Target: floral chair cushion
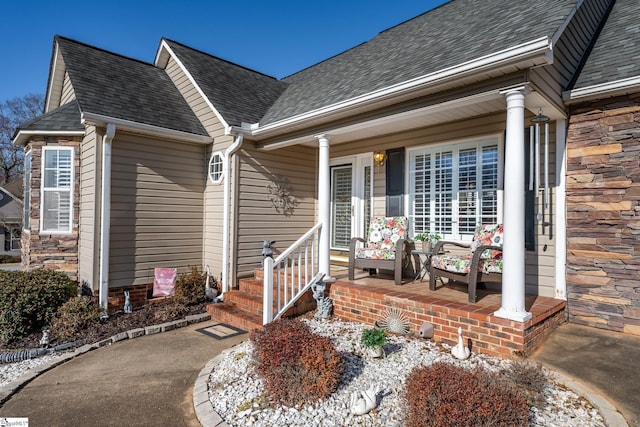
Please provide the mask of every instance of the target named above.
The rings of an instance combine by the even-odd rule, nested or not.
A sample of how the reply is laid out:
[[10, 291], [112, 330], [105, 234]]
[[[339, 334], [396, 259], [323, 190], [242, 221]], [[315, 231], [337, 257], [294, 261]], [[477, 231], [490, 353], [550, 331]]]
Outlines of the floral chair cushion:
[[382, 259], [391, 260], [395, 259], [395, 251], [396, 243], [400, 238], [404, 239], [406, 234], [407, 217], [373, 217], [369, 226], [367, 242], [365, 247], [356, 248], [355, 253], [355, 258], [374, 259]]
[[[495, 246], [502, 247], [503, 241], [503, 224], [494, 224], [492, 225], [484, 225], [476, 228], [473, 240], [470, 247], [472, 254], [479, 246]], [[443, 254], [445, 255], [434, 255], [431, 260], [432, 265], [438, 269], [455, 273], [468, 274], [472, 263], [472, 255], [459, 256]], [[478, 271], [484, 273], [502, 273], [503, 264], [502, 257], [502, 251], [488, 249], [482, 254], [478, 267]]]
[[[472, 257], [471, 255], [460, 257], [462, 256], [444, 255], [434, 255], [431, 261], [433, 266], [438, 269], [456, 273], [469, 274], [472, 261]], [[481, 260], [478, 266], [478, 271], [484, 273], [502, 273], [503, 263], [502, 259], [485, 258]]]
[[[476, 228], [473, 240], [470, 249], [472, 253], [480, 246], [497, 246], [502, 248], [503, 242], [503, 234], [504, 232], [502, 224], [493, 224], [491, 225], [483, 225]], [[488, 249], [482, 254], [482, 258], [487, 258], [502, 259], [502, 251], [498, 250], [490, 250]]]

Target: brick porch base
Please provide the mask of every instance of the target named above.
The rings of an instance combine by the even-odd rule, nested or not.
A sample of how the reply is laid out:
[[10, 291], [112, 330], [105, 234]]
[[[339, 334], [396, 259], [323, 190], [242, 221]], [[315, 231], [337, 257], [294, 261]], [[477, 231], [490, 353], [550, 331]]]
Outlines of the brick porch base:
[[333, 300], [335, 315], [345, 320], [373, 324], [375, 320], [380, 320], [387, 307], [399, 308], [404, 312], [411, 325], [411, 332], [416, 333], [424, 321], [434, 324], [434, 340], [452, 345], [457, 343], [458, 336], [457, 329], [462, 326], [464, 340], [470, 339], [473, 351], [503, 358], [510, 358], [519, 354], [528, 355], [558, 326], [566, 321], [565, 301], [547, 297], [533, 296], [526, 296], [526, 309], [533, 314], [532, 319], [523, 323], [495, 317], [493, 313], [500, 308], [500, 293], [488, 291], [479, 291], [479, 300], [477, 304], [467, 303], [466, 287], [441, 286], [434, 291], [429, 291], [427, 282], [409, 282], [396, 287], [391, 280], [366, 277], [350, 281], [340, 279], [330, 287], [330, 296]]

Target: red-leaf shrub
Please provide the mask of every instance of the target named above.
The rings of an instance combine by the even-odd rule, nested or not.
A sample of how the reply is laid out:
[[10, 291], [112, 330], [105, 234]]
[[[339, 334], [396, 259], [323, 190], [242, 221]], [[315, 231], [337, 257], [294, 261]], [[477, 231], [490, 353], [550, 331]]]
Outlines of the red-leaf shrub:
[[344, 368], [343, 358], [329, 338], [314, 334], [305, 323], [294, 319], [281, 319], [267, 325], [253, 333], [251, 339], [254, 345], [254, 358], [258, 361], [257, 370], [264, 379], [268, 398], [272, 401], [292, 406], [306, 402], [313, 402], [331, 395], [338, 388]]
[[408, 412], [406, 425], [410, 427], [427, 426], [485, 426], [500, 427], [527, 426], [529, 413], [526, 393], [518, 389], [512, 382], [502, 379], [499, 375], [479, 368], [472, 371], [449, 364], [440, 362], [429, 366], [414, 369], [407, 378], [406, 389]]

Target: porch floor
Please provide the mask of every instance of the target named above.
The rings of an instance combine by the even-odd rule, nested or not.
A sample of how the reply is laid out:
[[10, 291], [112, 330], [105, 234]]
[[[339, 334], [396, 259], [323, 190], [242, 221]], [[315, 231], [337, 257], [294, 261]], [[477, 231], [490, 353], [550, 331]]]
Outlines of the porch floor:
[[380, 274], [371, 276], [366, 271], [357, 271], [354, 280], [349, 281], [346, 268], [332, 265], [332, 276], [338, 279], [331, 286], [330, 295], [334, 303], [334, 312], [338, 317], [371, 324], [380, 318], [388, 306], [402, 309], [416, 334], [423, 322], [434, 324], [434, 340], [456, 345], [458, 327], [462, 327], [464, 338], [471, 340], [472, 350], [502, 357], [508, 357], [515, 354], [528, 354], [540, 344], [555, 328], [566, 320], [564, 300], [533, 295], [525, 296], [525, 309], [532, 314], [532, 318], [524, 323], [496, 317], [493, 313], [501, 307], [501, 291], [489, 289], [477, 289], [478, 301], [474, 305], [468, 302], [467, 286], [463, 284], [448, 283], [444, 286], [439, 280], [435, 291], [429, 291], [428, 275], [423, 281], [404, 277], [402, 285], [396, 286], [391, 275]]

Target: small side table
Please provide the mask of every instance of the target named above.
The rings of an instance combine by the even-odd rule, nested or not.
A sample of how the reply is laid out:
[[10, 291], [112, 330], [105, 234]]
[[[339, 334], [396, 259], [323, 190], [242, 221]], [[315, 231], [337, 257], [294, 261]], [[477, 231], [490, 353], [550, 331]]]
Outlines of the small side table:
[[432, 251], [411, 250], [411, 254], [417, 256], [421, 263], [421, 267], [419, 271], [415, 277], [413, 281], [416, 281], [419, 277], [422, 282], [424, 278], [428, 273], [431, 260], [433, 253]]

